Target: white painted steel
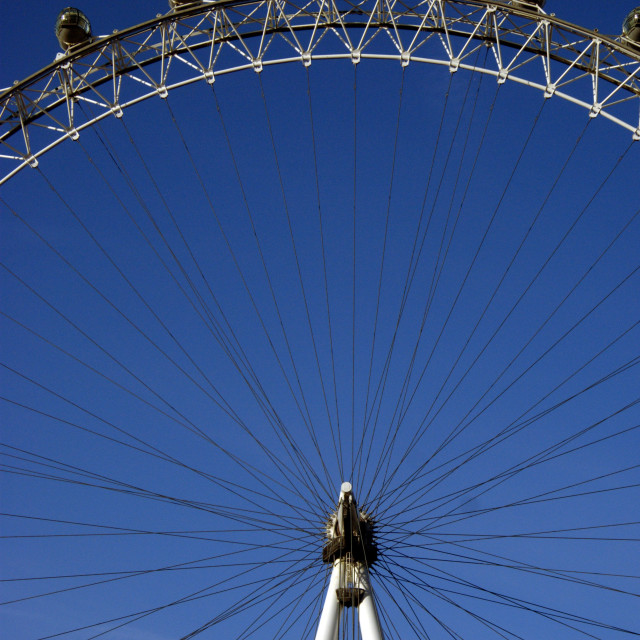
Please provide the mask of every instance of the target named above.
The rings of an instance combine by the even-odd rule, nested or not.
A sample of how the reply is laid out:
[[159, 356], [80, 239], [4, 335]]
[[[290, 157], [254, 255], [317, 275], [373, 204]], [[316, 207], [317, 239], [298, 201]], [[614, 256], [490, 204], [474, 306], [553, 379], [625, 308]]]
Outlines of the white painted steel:
[[[381, 626], [378, 616], [367, 564], [350, 562], [345, 558], [339, 558], [334, 561], [327, 591], [316, 634], [315, 640], [339, 640], [340, 620], [344, 607], [339, 601], [337, 595], [337, 590], [346, 586], [349, 581], [355, 589], [362, 589], [364, 593], [357, 607], [360, 632], [362, 640], [384, 640]], [[336, 519], [339, 526], [342, 522], [342, 514], [345, 503], [353, 500], [352, 485], [345, 481], [341, 486]], [[336, 535], [343, 535], [345, 531], [339, 530]], [[336, 532], [327, 536], [332, 537]]]
[[[65, 54], [52, 64], [0, 95], [0, 184], [25, 167], [37, 165], [38, 158], [64, 140], [77, 138], [81, 131], [106, 117], [122, 115], [122, 109], [151, 97], [166, 97], [169, 90], [202, 80], [211, 84], [217, 76], [248, 68], [260, 73], [266, 66], [294, 61], [309, 66], [314, 60], [343, 58], [356, 64], [365, 59], [394, 59], [404, 66], [416, 61], [447, 66], [452, 73], [462, 69], [493, 75], [499, 83], [511, 80], [542, 91], [547, 98], [557, 96], [583, 107], [591, 117], [602, 116], [631, 132], [635, 140], [640, 140], [640, 50], [622, 38], [611, 38], [566, 22], [539, 9], [490, 0], [433, 0], [404, 4], [391, 0], [368, 0], [355, 4], [342, 0], [321, 0], [302, 6], [286, 0], [224, 0], [187, 6]], [[491, 50], [483, 64], [475, 63], [479, 49], [487, 47]]]
[[341, 608], [336, 595], [336, 591], [339, 587], [341, 581], [340, 576], [344, 564], [342, 560], [336, 560], [334, 563], [322, 612], [320, 618], [315, 640], [338, 640], [339, 618], [340, 618]]
[[368, 568], [364, 565], [360, 564], [358, 567], [358, 586], [366, 592], [358, 607], [360, 629], [363, 640], [383, 640], [383, 636], [380, 622], [377, 613], [373, 591], [371, 586]]

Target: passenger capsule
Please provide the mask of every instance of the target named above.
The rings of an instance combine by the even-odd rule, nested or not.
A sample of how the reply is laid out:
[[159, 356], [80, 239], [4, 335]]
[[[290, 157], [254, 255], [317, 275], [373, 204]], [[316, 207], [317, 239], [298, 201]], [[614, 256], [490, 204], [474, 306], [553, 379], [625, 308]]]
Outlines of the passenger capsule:
[[640, 43], [640, 5], [630, 12], [623, 23], [623, 37], [635, 43]]
[[527, 7], [535, 6], [536, 7], [543, 8], [546, 3], [546, 0], [512, 0], [512, 4]]
[[56, 35], [61, 47], [66, 50], [89, 41], [91, 37], [91, 27], [88, 18], [78, 9], [71, 7], [67, 7], [61, 11], [57, 18], [55, 27]]
[[199, 0], [169, 0], [169, 4], [171, 9], [178, 9], [187, 5], [194, 4], [198, 4]]

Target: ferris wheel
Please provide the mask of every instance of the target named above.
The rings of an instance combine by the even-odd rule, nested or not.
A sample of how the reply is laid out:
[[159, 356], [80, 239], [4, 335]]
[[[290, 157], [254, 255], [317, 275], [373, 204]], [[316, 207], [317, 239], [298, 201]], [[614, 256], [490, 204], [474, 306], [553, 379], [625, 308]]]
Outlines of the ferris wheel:
[[172, 2], [169, 11], [109, 36], [94, 36], [87, 15], [71, 6], [61, 12], [55, 27], [63, 51], [52, 64], [0, 94], [0, 201], [2, 241], [2, 625], [16, 639], [186, 640], [191, 638], [440, 639], [620, 639], [640, 636], [638, 558], [640, 486], [640, 215], [637, 193], [640, 129], [640, 7], [629, 14], [615, 39], [565, 21], [541, 1], [425, 0], [421, 2], [245, 0]]

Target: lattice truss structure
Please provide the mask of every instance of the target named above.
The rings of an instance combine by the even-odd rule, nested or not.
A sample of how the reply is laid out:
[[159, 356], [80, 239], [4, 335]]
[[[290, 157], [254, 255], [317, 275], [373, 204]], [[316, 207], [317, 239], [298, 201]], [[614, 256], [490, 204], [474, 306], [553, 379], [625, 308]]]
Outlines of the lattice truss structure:
[[[98, 38], [77, 50], [59, 56], [54, 63], [0, 95], [0, 184], [27, 165], [36, 166], [38, 157], [67, 138], [76, 139], [83, 129], [106, 117], [120, 117], [124, 108], [154, 96], [166, 97], [170, 89], [198, 81], [213, 83], [218, 75], [245, 69], [261, 72], [266, 65], [297, 61], [309, 66], [314, 60], [347, 58], [356, 63], [365, 58], [397, 60], [403, 65], [419, 62], [448, 66], [451, 72], [466, 69], [493, 75], [499, 83], [512, 80], [541, 90], [546, 98], [561, 97], [588, 109], [590, 117], [603, 116], [632, 132], [634, 140], [640, 140], [640, 49], [620, 39], [609, 38], [558, 19], [532, 5], [476, 0], [425, 0], [418, 2], [387, 0], [294, 2], [287, 0], [224, 0], [216, 2], [201, 2], [106, 37]], [[484, 48], [490, 49], [489, 55], [477, 55]]]

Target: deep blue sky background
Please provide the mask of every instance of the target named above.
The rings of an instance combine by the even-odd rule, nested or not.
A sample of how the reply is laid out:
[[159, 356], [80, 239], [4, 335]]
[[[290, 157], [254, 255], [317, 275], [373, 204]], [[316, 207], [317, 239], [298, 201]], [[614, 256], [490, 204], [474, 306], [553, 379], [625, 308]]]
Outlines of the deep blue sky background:
[[[176, 131], [165, 103], [156, 98], [126, 112], [123, 124], [113, 119], [42, 158], [41, 171], [25, 171], [2, 189], [2, 263], [53, 305], [49, 306], [3, 268], [2, 322], [3, 400], [3, 479], [2, 551], [4, 576], [2, 617], [8, 637], [30, 640], [158, 607], [195, 593], [206, 597], [156, 613], [107, 634], [109, 640], [176, 640], [239, 603], [239, 611], [201, 635], [205, 638], [236, 638], [256, 620], [255, 638], [301, 638], [315, 620], [325, 572], [319, 560], [323, 523], [343, 479], [353, 479], [357, 495], [378, 517], [384, 562], [376, 568], [375, 587], [399, 638], [426, 637], [426, 631], [411, 626], [393, 600], [436, 639], [450, 637], [433, 617], [473, 640], [499, 637], [464, 608], [527, 639], [582, 639], [581, 633], [544, 615], [561, 611], [637, 632], [638, 573], [628, 560], [637, 555], [638, 412], [638, 259], [637, 142], [609, 183], [586, 205], [630, 142], [630, 134], [601, 119], [594, 120], [550, 200], [542, 205], [587, 120], [585, 111], [556, 99], [546, 102], [537, 127], [532, 125], [543, 101], [539, 93], [507, 83], [501, 90], [463, 207], [462, 186], [473, 165], [458, 133], [437, 200], [432, 200], [460, 112], [465, 131], [472, 109], [465, 92], [479, 97], [466, 148], [476, 152], [496, 85], [461, 73], [410, 65], [404, 80], [401, 125], [396, 129], [401, 77], [397, 64], [358, 66], [357, 271], [356, 336], [352, 336], [353, 66], [348, 63], [312, 64], [310, 75], [324, 234], [320, 236], [306, 75], [299, 65], [267, 70], [261, 87], [253, 71], [221, 78], [215, 84], [223, 121], [211, 92], [203, 83], [169, 96], [181, 132]], [[62, 5], [27, 0], [12, 4], [0, 30], [0, 88], [52, 61], [58, 49], [52, 26]], [[371, 358], [374, 392], [393, 336], [413, 239], [448, 86], [450, 95], [427, 204], [435, 211], [399, 333], [382, 404], [365, 400]], [[631, 4], [624, 2], [549, 2], [547, 12], [615, 36]], [[166, 2], [84, 2], [96, 36], [166, 12]], [[319, 366], [310, 338], [260, 89], [264, 88], [319, 354]], [[200, 299], [244, 350], [234, 366], [204, 321]], [[494, 340], [491, 335], [582, 210], [580, 221]], [[457, 469], [457, 459], [504, 430], [532, 419], [530, 426]], [[423, 329], [421, 319], [453, 220], [458, 205], [462, 214]], [[356, 449], [366, 413], [379, 419], [363, 445], [368, 461], [349, 471], [353, 432]], [[503, 285], [474, 329], [503, 271], [540, 208], [541, 215]], [[388, 201], [390, 214], [374, 356], [370, 356]], [[495, 208], [499, 212], [451, 317], [449, 312]], [[501, 482], [491, 478], [539, 456], [551, 458]], [[396, 399], [405, 411], [387, 466], [387, 429], [397, 423]], [[571, 618], [570, 624], [606, 639], [627, 636]], [[535, 133], [509, 188], [499, 200], [531, 128]], [[321, 240], [325, 243], [332, 327], [328, 329]], [[338, 420], [347, 472], [341, 471], [332, 441]], [[191, 168], [181, 133], [206, 181], [206, 194]], [[129, 140], [129, 131], [160, 188], [157, 192]], [[74, 267], [67, 265], [13, 214], [19, 215]], [[253, 219], [272, 281], [266, 278], [251, 224]], [[276, 298], [296, 367], [291, 363], [270, 287]], [[272, 429], [275, 413], [293, 437], [290, 442]], [[81, 640], [118, 623], [62, 636]], [[95, 587], [75, 588], [95, 581], [152, 571]], [[409, 393], [401, 387], [417, 344]], [[521, 599], [516, 607], [504, 600], [486, 602], [496, 593]], [[399, 146], [392, 190], [389, 186], [397, 132]], [[242, 270], [241, 278], [219, 227], [224, 231]], [[304, 423], [306, 415], [316, 431], [320, 453]], [[527, 613], [524, 602], [550, 608]], [[221, 396], [242, 423], [220, 407]], [[250, 390], [239, 372], [255, 379]], [[352, 342], [358, 375], [352, 376]], [[316, 372], [321, 367], [326, 401]], [[332, 380], [331, 345], [337, 366]]]

